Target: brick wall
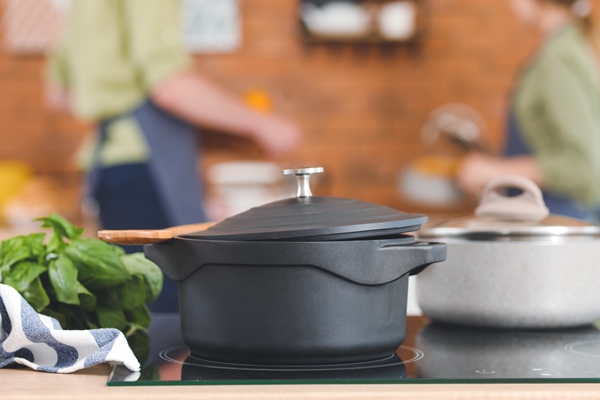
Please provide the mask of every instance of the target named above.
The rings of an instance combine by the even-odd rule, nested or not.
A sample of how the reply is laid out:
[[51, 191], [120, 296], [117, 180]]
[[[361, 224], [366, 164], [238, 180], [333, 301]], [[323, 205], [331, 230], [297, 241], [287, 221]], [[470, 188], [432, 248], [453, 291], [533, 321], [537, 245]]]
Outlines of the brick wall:
[[[385, 51], [377, 47], [327, 46], [306, 46], [300, 39], [296, 18], [296, 0], [242, 0], [243, 30], [243, 45], [239, 52], [229, 55], [198, 56], [198, 69], [236, 94], [255, 87], [265, 90], [272, 96], [277, 111], [295, 118], [304, 128], [305, 140], [298, 150], [281, 160], [282, 164], [299, 165], [319, 164], [326, 167], [330, 179], [332, 195], [353, 197], [408, 208], [398, 197], [394, 188], [398, 170], [425, 152], [418, 140], [419, 129], [429, 111], [445, 102], [463, 102], [478, 109], [487, 120], [494, 143], [500, 145], [508, 90], [515, 71], [534, 43], [526, 30], [517, 23], [508, 7], [508, 1], [476, 0], [426, 0], [428, 12], [427, 31], [421, 46], [414, 52], [402, 47]], [[89, 127], [68, 117], [53, 115], [44, 109], [42, 101], [42, 58], [14, 58], [0, 51], [0, 159], [14, 158], [29, 161], [40, 173], [75, 179], [69, 159], [82, 135]], [[257, 159], [261, 155], [250, 145], [211, 133], [206, 140], [204, 163], [224, 159]]]

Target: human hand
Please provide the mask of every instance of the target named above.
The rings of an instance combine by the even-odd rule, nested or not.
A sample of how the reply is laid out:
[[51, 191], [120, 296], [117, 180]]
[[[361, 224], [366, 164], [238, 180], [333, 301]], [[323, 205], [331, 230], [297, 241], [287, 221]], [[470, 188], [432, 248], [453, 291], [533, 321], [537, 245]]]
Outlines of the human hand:
[[301, 136], [301, 132], [298, 126], [290, 120], [279, 116], [269, 115], [262, 115], [261, 119], [253, 131], [253, 138], [263, 149], [270, 157], [278, 157], [292, 150], [300, 142]]
[[70, 95], [66, 88], [55, 84], [50, 84], [45, 87], [44, 94], [44, 99], [46, 104], [51, 110], [59, 112], [69, 112], [71, 109], [71, 102]]
[[479, 153], [473, 152], [464, 157], [458, 169], [456, 178], [459, 186], [464, 190], [469, 193], [477, 195], [481, 194], [486, 184], [492, 180], [501, 176], [511, 174], [520, 175], [530, 179], [543, 188], [547, 183], [543, 174], [536, 160], [533, 156], [527, 155], [504, 158], [486, 155]]

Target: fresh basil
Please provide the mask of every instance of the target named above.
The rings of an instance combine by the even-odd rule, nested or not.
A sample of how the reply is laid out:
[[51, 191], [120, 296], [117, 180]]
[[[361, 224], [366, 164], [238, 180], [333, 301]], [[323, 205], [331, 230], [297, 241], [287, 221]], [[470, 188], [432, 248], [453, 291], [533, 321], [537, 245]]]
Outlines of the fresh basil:
[[109, 289], [98, 292], [99, 304], [104, 307], [119, 310], [128, 310], [139, 307], [145, 303], [146, 299], [146, 286], [143, 278], [138, 275], [133, 275], [131, 278], [122, 284]]
[[134, 353], [138, 357], [138, 361], [142, 364], [146, 362], [150, 355], [150, 339], [146, 331], [142, 329], [134, 329], [128, 333], [127, 338], [131, 348]]
[[45, 236], [42, 232], [41, 234], [33, 234], [26, 236], [18, 236], [5, 240], [0, 248], [0, 269], [3, 273], [7, 273], [14, 264], [24, 260], [36, 260], [43, 255], [45, 251], [43, 242]]
[[5, 274], [3, 281], [7, 285], [11, 286], [21, 293], [27, 290], [32, 282], [48, 269], [46, 266], [27, 261], [20, 261], [11, 268], [11, 273]]
[[147, 287], [147, 299], [151, 302], [156, 300], [162, 290], [163, 282], [163, 275], [161, 270], [156, 264], [144, 257], [143, 253], [134, 253], [136, 254], [125, 255], [121, 257], [121, 259], [126, 268], [131, 275], [138, 275], [142, 276]]
[[79, 281], [90, 290], [110, 288], [123, 283], [131, 277], [117, 253], [112, 248], [114, 246], [96, 239], [84, 239], [80, 238], [72, 241], [66, 246], [65, 251], [66, 256], [72, 260], [78, 270], [79, 276]]
[[50, 304], [50, 300], [47, 294], [42, 285], [40, 278], [38, 277], [29, 284], [27, 288], [23, 291], [21, 293], [23, 297], [37, 312], [41, 312]]
[[113, 309], [102, 307], [97, 307], [96, 312], [98, 322], [100, 327], [113, 328], [117, 329], [124, 332], [128, 325], [125, 314], [122, 310]]
[[95, 309], [97, 302], [96, 296], [86, 289], [81, 283], [77, 282], [76, 287], [77, 292], [80, 306], [86, 311], [92, 311]]
[[78, 290], [77, 271], [71, 260], [66, 257], [61, 255], [55, 259], [50, 261], [48, 270], [49, 274], [49, 279], [56, 295], [57, 300], [66, 304], [70, 304], [79, 305], [80, 303]]
[[76, 228], [65, 219], [57, 214], [53, 213], [49, 217], [39, 218], [34, 221], [43, 221], [42, 228], [52, 228], [53, 233], [57, 235], [62, 238], [63, 237], [72, 240], [79, 238], [82, 234], [84, 230], [83, 228]]
[[151, 320], [150, 314], [146, 306], [141, 306], [133, 309], [128, 310], [124, 311], [128, 321], [131, 321], [136, 327], [145, 329], [149, 328]]
[[163, 276], [159, 268], [140, 253], [127, 255], [122, 248], [94, 239], [82, 238], [83, 228], [77, 228], [56, 213], [41, 219], [42, 227], [51, 229], [48, 241], [44, 232], [10, 238], [0, 243], [0, 282], [14, 287], [36, 311], [56, 318], [64, 329], [75, 329], [116, 328], [124, 332], [133, 351], [141, 362], [147, 358], [149, 350], [149, 340], [146, 331], [150, 324], [150, 314], [145, 304], [155, 300], [162, 290]]

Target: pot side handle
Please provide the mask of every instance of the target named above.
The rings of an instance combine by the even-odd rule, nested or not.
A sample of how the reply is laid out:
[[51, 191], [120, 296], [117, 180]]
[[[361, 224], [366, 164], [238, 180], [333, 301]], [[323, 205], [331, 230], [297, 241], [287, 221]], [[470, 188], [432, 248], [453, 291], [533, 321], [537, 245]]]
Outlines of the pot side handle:
[[98, 232], [98, 238], [106, 242], [119, 245], [143, 245], [154, 244], [170, 240], [175, 237], [205, 230], [214, 225], [214, 221], [206, 223], [183, 225], [160, 230], [102, 230]]
[[447, 246], [445, 243], [429, 242], [415, 242], [414, 244], [408, 245], [383, 245], [381, 250], [400, 251], [397, 256], [401, 256], [402, 264], [414, 266], [409, 271], [410, 275], [416, 275], [418, 274], [431, 264], [441, 262], [446, 260], [447, 252]]

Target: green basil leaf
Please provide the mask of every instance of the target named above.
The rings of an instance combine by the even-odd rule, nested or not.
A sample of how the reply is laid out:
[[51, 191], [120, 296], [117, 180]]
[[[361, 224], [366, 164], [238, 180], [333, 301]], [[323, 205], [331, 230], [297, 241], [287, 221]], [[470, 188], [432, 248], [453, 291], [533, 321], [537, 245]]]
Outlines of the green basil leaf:
[[74, 263], [78, 270], [79, 281], [87, 288], [91, 290], [110, 288], [125, 282], [130, 276], [130, 275], [113, 248], [114, 246], [101, 241], [97, 239], [80, 239], [72, 240], [65, 248], [65, 253]]
[[108, 308], [123, 310], [131, 310], [144, 304], [146, 299], [146, 286], [143, 277], [136, 274], [124, 283], [109, 289], [103, 290], [98, 292], [98, 298], [101, 305]]
[[132, 254], [120, 256], [122, 261], [129, 273], [133, 275], [135, 274], [143, 276], [144, 279], [147, 286], [147, 293], [146, 302], [152, 302], [156, 300], [161, 292], [163, 284], [163, 274], [160, 268], [153, 262], [144, 257], [144, 253], [136, 253]]
[[83, 228], [77, 228], [66, 220], [66, 219], [55, 213], [52, 213], [49, 217], [41, 218], [36, 219], [36, 221], [43, 221], [42, 228], [50, 228], [60, 237], [64, 237], [70, 240], [78, 239], [82, 234], [84, 230]]
[[95, 295], [90, 292], [79, 282], [76, 283], [76, 288], [81, 308], [87, 311], [93, 311], [95, 308], [97, 303], [97, 299]]
[[151, 321], [151, 317], [148, 309], [145, 305], [141, 305], [141, 306], [125, 311], [125, 314], [130, 324], [134, 324], [142, 328], [147, 329], [149, 326]]
[[22, 294], [27, 291], [30, 286], [41, 274], [48, 269], [44, 266], [28, 261], [21, 261], [12, 267], [9, 273], [5, 273], [4, 278], [4, 283], [14, 288]]
[[62, 313], [52, 309], [48, 307], [44, 310], [43, 314], [56, 319], [64, 330], [67, 325], [67, 317]]
[[150, 339], [148, 335], [144, 330], [138, 329], [132, 329], [126, 337], [129, 345], [132, 351], [142, 366], [144, 365], [148, 359], [150, 355]]
[[32, 258], [36, 258], [44, 255], [46, 251], [46, 248], [44, 244], [45, 234], [43, 233], [36, 233], [25, 236], [25, 242], [27, 247], [29, 247]]
[[128, 324], [123, 311], [119, 310], [111, 309], [103, 307], [98, 307], [96, 310], [96, 314], [98, 321], [100, 327], [107, 328], [114, 328], [123, 331], [126, 329]]
[[78, 272], [71, 260], [62, 255], [57, 258], [50, 261], [48, 272], [49, 272], [49, 279], [55, 293], [56, 299], [60, 302], [70, 304], [79, 305], [80, 303], [77, 287], [78, 282], [77, 277]]
[[29, 259], [36, 259], [45, 252], [45, 248], [43, 242], [45, 234], [41, 233], [24, 236], [19, 236], [3, 241], [0, 250], [0, 267], [4, 274], [15, 264], [21, 261]]
[[63, 329], [74, 330], [83, 330], [88, 329], [87, 319], [96, 315], [92, 314], [83, 311], [78, 305], [72, 305], [56, 302], [58, 303], [53, 303], [43, 312], [48, 314], [48, 309], [52, 309], [53, 311], [64, 315], [66, 324], [62, 325]]
[[26, 236], [18, 236], [6, 240], [2, 242], [2, 253], [0, 254], [1, 268], [5, 274], [11, 266], [16, 263], [31, 257], [31, 253], [29, 249], [26, 245]]
[[49, 242], [47, 247], [47, 251], [50, 253], [60, 253], [62, 252], [65, 245], [65, 244], [61, 238], [61, 236], [54, 231], [52, 231]]
[[94, 314], [88, 314], [85, 319], [86, 323], [86, 328], [89, 329], [96, 329], [100, 328], [100, 327], [96, 321], [96, 315]]
[[[116, 256], [120, 257], [124, 255], [125, 253], [124, 249], [122, 247], [115, 245], [111, 245], [107, 243], [106, 243], [108, 247]], [[103, 243], [105, 242], [100, 241]]]
[[26, 290], [21, 293], [23, 297], [37, 312], [41, 312], [50, 304], [50, 300], [47, 294], [42, 285], [41, 281], [39, 277], [32, 281]]

